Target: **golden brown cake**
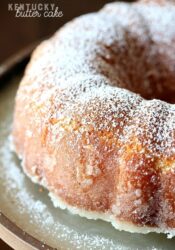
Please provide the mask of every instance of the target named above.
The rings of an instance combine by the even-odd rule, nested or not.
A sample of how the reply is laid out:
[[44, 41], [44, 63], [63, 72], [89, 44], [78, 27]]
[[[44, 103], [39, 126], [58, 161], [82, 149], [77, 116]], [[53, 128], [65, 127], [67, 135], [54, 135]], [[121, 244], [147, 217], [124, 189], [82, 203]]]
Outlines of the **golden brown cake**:
[[129, 231], [146, 233], [152, 231], [167, 233], [172, 237], [175, 233], [175, 104], [175, 67], [175, 6], [172, 2], [163, 0], [154, 0], [150, 1], [140, 1], [132, 4], [119, 2], [108, 4], [98, 12], [79, 17], [67, 24], [48, 40], [41, 43], [34, 52], [26, 70], [17, 93], [14, 117], [13, 138], [15, 150], [22, 160], [22, 165], [25, 172], [32, 180], [46, 187], [49, 191], [55, 205], [69, 210], [82, 216], [110, 221], [117, 229]]

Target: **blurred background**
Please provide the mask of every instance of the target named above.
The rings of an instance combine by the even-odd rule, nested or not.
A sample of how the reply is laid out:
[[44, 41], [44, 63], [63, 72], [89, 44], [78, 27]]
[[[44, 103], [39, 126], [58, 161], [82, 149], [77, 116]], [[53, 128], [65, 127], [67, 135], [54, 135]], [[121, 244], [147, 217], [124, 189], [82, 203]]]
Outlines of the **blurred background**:
[[[1, 33], [0, 38], [0, 64], [8, 58], [22, 49], [34, 42], [43, 38], [51, 35], [60, 27], [65, 23], [73, 18], [82, 14], [99, 10], [102, 6], [106, 3], [112, 2], [112, 0], [33, 0], [35, 1], [29, 0], [0, 0], [0, 29]], [[29, 3], [36, 4], [34, 3], [50, 4], [54, 4], [59, 7], [59, 11], [63, 13], [63, 17], [15, 17], [15, 9], [14, 11], [15, 5], [20, 3], [25, 4]], [[0, 249], [4, 250], [12, 248], [7, 246], [4, 242], [0, 240]]]
[[[95, 11], [101, 8], [105, 3], [112, 2], [112, 0], [33, 0], [0, 0], [0, 28], [1, 32], [0, 41], [0, 64], [7, 58], [28, 45], [37, 40], [47, 36], [51, 35], [60, 27], [65, 23], [75, 17], [85, 13]], [[15, 9], [15, 5], [20, 3], [30, 3], [34, 4], [36, 3], [49, 4], [53, 3], [60, 8], [58, 10], [63, 12], [63, 17], [48, 17], [50, 18], [42, 17], [15, 17], [15, 11], [10, 10], [11, 8]]]

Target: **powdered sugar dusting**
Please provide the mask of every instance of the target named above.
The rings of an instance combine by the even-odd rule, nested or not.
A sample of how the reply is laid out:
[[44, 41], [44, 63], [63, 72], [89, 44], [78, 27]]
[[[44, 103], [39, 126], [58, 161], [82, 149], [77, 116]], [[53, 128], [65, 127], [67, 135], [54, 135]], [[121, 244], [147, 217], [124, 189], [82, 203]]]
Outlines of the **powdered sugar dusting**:
[[[130, 248], [119, 243], [116, 244], [114, 240], [106, 238], [95, 233], [89, 229], [87, 229], [91, 231], [85, 233], [81, 233], [73, 227], [60, 222], [58, 215], [60, 213], [57, 213], [57, 220], [55, 217], [55, 212], [52, 213], [53, 208], [49, 209], [46, 201], [36, 199], [37, 191], [31, 192], [33, 188], [29, 190], [28, 185], [28, 181], [21, 170], [15, 163], [13, 154], [9, 150], [9, 140], [7, 140], [4, 145], [1, 149], [1, 160], [3, 164], [1, 171], [1, 181], [5, 181], [5, 188], [3, 196], [7, 199], [6, 203], [15, 203], [15, 211], [10, 211], [9, 209], [13, 209], [8, 207], [9, 212], [10, 212], [14, 219], [13, 212], [18, 213], [18, 215], [14, 215], [18, 218], [17, 224], [25, 230], [30, 233], [35, 237], [39, 237], [39, 240], [42, 240], [48, 244], [52, 244], [53, 247], [59, 247], [59, 249], [101, 249], [110, 249], [129, 250]], [[52, 237], [52, 242], [50, 242], [48, 237]], [[70, 217], [70, 215], [66, 214], [62, 217], [64, 218], [65, 216]], [[45, 196], [46, 194], [39, 193], [40, 195]], [[31, 187], [35, 184], [31, 183]], [[35, 189], [37, 190], [37, 186]]]
[[[149, 102], [144, 100], [137, 95], [120, 88], [114, 88], [110, 85], [124, 87], [147, 97], [158, 97], [164, 93], [172, 90], [173, 86], [172, 82], [175, 78], [174, 73], [169, 80], [170, 71], [174, 72], [175, 64], [173, 56], [175, 52], [174, 42], [175, 36], [175, 30], [173, 25], [175, 22], [175, 5], [168, 3], [160, 5], [155, 2], [147, 4], [142, 3], [130, 5], [124, 3], [116, 4], [109, 4], [101, 11], [97, 14], [91, 14], [83, 16], [75, 20], [56, 33], [54, 37], [49, 40], [42, 43], [36, 50], [23, 78], [17, 99], [33, 98], [29, 103], [33, 102], [40, 108], [40, 112], [46, 115], [45, 120], [51, 117], [59, 121], [53, 128], [53, 136], [60, 134], [65, 124], [72, 124], [71, 120], [81, 119], [82, 127], [85, 131], [87, 123], [92, 125], [95, 130], [111, 130], [111, 123], [114, 127], [121, 127], [118, 136], [121, 136], [121, 130], [125, 131], [125, 135], [121, 138], [122, 142], [127, 140], [131, 133], [136, 135], [145, 134], [145, 129], [150, 134], [145, 143], [150, 152], [163, 153], [169, 156], [174, 154], [174, 137], [173, 133], [175, 125], [175, 110], [174, 106], [155, 100]], [[143, 50], [143, 54], [139, 56], [142, 69], [138, 68], [138, 72], [144, 80], [140, 78], [132, 67], [129, 72], [122, 56], [126, 54], [126, 48], [131, 50], [132, 60], [138, 59], [135, 54], [139, 49]], [[164, 60], [160, 66], [156, 60], [157, 57]], [[129, 73], [134, 75], [135, 79], [126, 79]], [[50, 100], [54, 100], [54, 110], [50, 109], [51, 105]], [[136, 38], [138, 41], [138, 48], [133, 44]], [[152, 85], [147, 78], [151, 73]], [[126, 35], [130, 31], [130, 37], [127, 42]], [[149, 48], [144, 48], [144, 43], [148, 43]], [[124, 73], [120, 64], [125, 64]], [[144, 120], [144, 128], [139, 125]], [[125, 114], [119, 121], [118, 117]], [[160, 111], [163, 114], [160, 120]], [[119, 56], [120, 62], [115, 58]], [[163, 12], [164, 18], [160, 18]], [[147, 59], [149, 65], [145, 65]], [[98, 122], [101, 118], [104, 122]], [[139, 90], [140, 85], [144, 88]], [[159, 78], [164, 80], [157, 79], [157, 73]], [[116, 129], [116, 138], [118, 133]], [[154, 137], [155, 143], [152, 143]], [[27, 136], [31, 135], [27, 132]], [[168, 82], [171, 82], [170, 87]]]
[[[1, 211], [4, 213], [16, 223], [24, 230], [41, 240], [54, 247], [61, 249], [106, 249], [107, 246], [110, 249], [116, 249], [116, 243], [113, 239], [110, 239], [94, 232], [90, 233], [91, 230], [89, 226], [82, 234], [76, 226], [75, 226], [77, 222], [72, 221], [72, 225], [66, 222], [66, 218], [72, 218], [69, 214], [63, 212], [59, 215], [58, 209], [54, 210], [51, 203], [47, 201], [47, 195], [45, 191], [40, 192], [38, 186], [34, 187], [34, 184], [27, 180], [22, 170], [19, 166], [19, 162], [10, 150], [10, 142], [9, 134], [11, 130], [11, 123], [13, 104], [11, 95], [3, 94], [4, 100], [3, 104], [3, 108], [8, 106], [8, 112], [2, 116], [2, 111], [1, 114], [1, 118], [4, 122], [0, 124], [0, 135], [1, 139], [0, 144], [0, 163], [1, 169], [0, 173], [1, 205]], [[126, 245], [126, 247], [119, 243], [117, 249], [122, 250], [129, 249]], [[41, 200], [41, 196], [45, 196], [45, 198]], [[10, 111], [9, 108], [9, 103], [11, 103]], [[3, 100], [1, 97], [1, 103]]]
[[[35, 51], [23, 77], [16, 99], [16, 109], [14, 123], [14, 137], [17, 146], [16, 150], [23, 155], [24, 168], [30, 172], [31, 167], [37, 165], [36, 172], [39, 181], [47, 178], [47, 188], [76, 206], [84, 207], [88, 210], [99, 210], [125, 221], [130, 221], [142, 227], [149, 226], [160, 229], [165, 232], [174, 227], [175, 216], [174, 199], [174, 185], [175, 167], [174, 163], [175, 155], [175, 104], [169, 104], [174, 102], [175, 90], [175, 30], [173, 26], [175, 22], [175, 5], [166, 1], [141, 1], [133, 4], [119, 3], [113, 3], [108, 5], [98, 13], [90, 14], [77, 18], [63, 27], [50, 39], [42, 43]], [[167, 185], [170, 178], [172, 185]], [[44, 156], [49, 153], [50, 159]]]
[[30, 233], [35, 237], [54, 247], [73, 250], [78, 249], [86, 250], [87, 249], [99, 249], [136, 250], [148, 250], [153, 249], [155, 250], [174, 249], [174, 239], [168, 240], [163, 236], [154, 234], [150, 235], [131, 234], [114, 230], [109, 224], [98, 221], [90, 221], [68, 213], [59, 209], [54, 209], [52, 204], [47, 197], [46, 191], [40, 192], [40, 187], [34, 184], [25, 176], [15, 155], [10, 150], [9, 140], [8, 140], [12, 125], [12, 116], [14, 105], [14, 98], [17, 86], [16, 82], [20, 82], [17, 78], [13, 84], [9, 83], [9, 87], [0, 93], [0, 170], [0, 190], [1, 194], [0, 207], [1, 211], [5, 214], [25, 231]]
[[[57, 212], [52, 208], [52, 204], [45, 198], [47, 194], [44, 192], [37, 194], [39, 190], [37, 186], [34, 189], [34, 184], [29, 182], [15, 160], [14, 155], [9, 150], [9, 142], [8, 137], [4, 143], [3, 149], [1, 146], [1, 163], [3, 163], [1, 171], [1, 183], [5, 181], [5, 188], [2, 197], [6, 203], [6, 212], [11, 213], [12, 219], [16, 219], [17, 224], [35, 237], [54, 247], [59, 247], [61, 249], [71, 249], [69, 250], [78, 249], [97, 249], [102, 250], [107, 248], [111, 250], [118, 249], [116, 250], [147, 249], [163, 250], [164, 248], [160, 245], [153, 247], [147, 248], [149, 242], [150, 245], [150, 239], [145, 236], [139, 236], [133, 241], [134, 236], [132, 236], [129, 243], [124, 243], [129, 236], [126, 237], [125, 233], [114, 232], [107, 224], [105, 225], [106, 229], [102, 228], [99, 222], [91, 223], [84, 220], [79, 222], [80, 219], [75, 217], [75, 215], [71, 215], [65, 212]], [[82, 230], [86, 232], [80, 232], [75, 225], [82, 222], [84, 226]], [[74, 221], [72, 225], [67, 222], [66, 217], [71, 221], [71, 216], [78, 222], [74, 225]], [[138, 237], [142, 237], [141, 245], [139, 242]], [[109, 237], [108, 229], [113, 237]], [[167, 244], [165, 239], [165, 242], [160, 244]], [[104, 236], [106, 230], [107, 236]], [[100, 229], [101, 233], [98, 233]]]

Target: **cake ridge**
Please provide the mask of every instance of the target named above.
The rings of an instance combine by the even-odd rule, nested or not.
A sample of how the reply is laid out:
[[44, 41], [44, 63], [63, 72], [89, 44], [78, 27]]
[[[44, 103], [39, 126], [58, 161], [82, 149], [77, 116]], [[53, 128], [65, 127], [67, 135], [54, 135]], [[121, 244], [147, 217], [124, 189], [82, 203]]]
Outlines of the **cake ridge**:
[[28, 65], [17, 93], [14, 120], [13, 136], [16, 152], [23, 157], [23, 167], [29, 176], [38, 177], [38, 182], [42, 184], [44, 180], [49, 191], [69, 205], [81, 209], [103, 213], [109, 213], [119, 221], [128, 222], [139, 227], [146, 226], [159, 229], [163, 232], [175, 228], [174, 184], [175, 174], [175, 108], [174, 104], [175, 84], [175, 31], [172, 26], [175, 21], [175, 5], [167, 1], [152, 0], [150, 1], [139, 1], [135, 3], [110, 3], [97, 13], [89, 14], [76, 18], [62, 28], [51, 38], [41, 43], [34, 52]]

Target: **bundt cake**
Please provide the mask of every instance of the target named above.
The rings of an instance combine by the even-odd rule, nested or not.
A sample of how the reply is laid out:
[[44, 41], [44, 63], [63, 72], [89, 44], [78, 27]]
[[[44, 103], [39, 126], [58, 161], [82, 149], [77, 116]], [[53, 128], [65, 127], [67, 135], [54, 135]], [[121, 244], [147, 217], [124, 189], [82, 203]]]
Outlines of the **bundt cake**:
[[156, 231], [166, 233], [173, 237], [175, 233], [175, 104], [175, 30], [175, 6], [173, 2], [162, 0], [151, 0], [132, 3], [115, 2], [107, 5], [97, 13], [88, 14], [77, 18], [64, 26], [51, 38], [41, 43], [33, 53], [17, 92], [12, 136], [15, 151], [22, 160], [22, 165], [25, 172], [32, 180], [46, 187], [49, 191], [55, 205], [69, 210], [82, 216], [110, 221], [116, 229], [144, 233]]

